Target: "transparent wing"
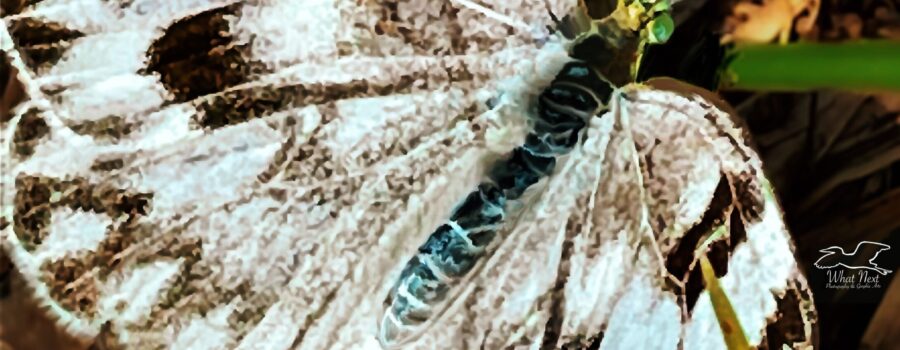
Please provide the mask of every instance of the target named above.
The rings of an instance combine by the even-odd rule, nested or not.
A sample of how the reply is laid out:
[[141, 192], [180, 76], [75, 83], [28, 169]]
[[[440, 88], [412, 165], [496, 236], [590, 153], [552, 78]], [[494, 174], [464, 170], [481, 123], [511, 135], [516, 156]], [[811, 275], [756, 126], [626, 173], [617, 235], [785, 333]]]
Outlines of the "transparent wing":
[[[409, 247], [423, 241], [429, 230], [478, 180], [485, 165], [513, 146], [508, 140], [524, 136], [526, 121], [516, 103], [531, 91], [510, 92], [511, 112], [488, 112], [484, 102], [498, 90], [498, 81], [516, 75], [537, 76], [544, 68], [534, 63], [543, 58], [531, 32], [519, 35], [465, 7], [414, 12], [418, 4], [271, 1], [259, 3], [181, 1], [112, 3], [85, 1], [69, 4], [47, 1], [4, 18], [3, 51], [15, 60], [30, 97], [4, 125], [3, 209], [9, 224], [3, 229], [3, 244], [55, 319], [72, 333], [126, 346], [162, 346], [209, 348], [258, 346], [316, 348], [342, 340], [358, 346], [375, 345], [373, 320], [364, 333], [348, 333], [366, 309], [381, 305], [367, 293], [379, 290]], [[38, 55], [49, 46], [57, 56]], [[529, 78], [513, 83], [531, 87]]]

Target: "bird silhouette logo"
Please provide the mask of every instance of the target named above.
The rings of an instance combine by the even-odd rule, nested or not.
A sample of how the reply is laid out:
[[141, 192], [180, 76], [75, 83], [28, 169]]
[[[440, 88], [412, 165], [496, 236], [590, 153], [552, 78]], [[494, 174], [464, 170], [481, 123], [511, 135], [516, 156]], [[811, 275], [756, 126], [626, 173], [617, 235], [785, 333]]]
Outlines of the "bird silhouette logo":
[[[851, 253], [846, 253], [840, 246], [833, 246], [820, 250], [824, 255], [817, 260], [814, 264], [818, 269], [828, 269], [840, 266], [850, 269], [864, 269], [874, 271], [882, 275], [886, 275], [893, 271], [879, 267], [874, 261], [881, 252], [890, 249], [890, 246], [882, 243], [867, 241], [861, 241]], [[864, 261], [869, 264], [861, 265]]]

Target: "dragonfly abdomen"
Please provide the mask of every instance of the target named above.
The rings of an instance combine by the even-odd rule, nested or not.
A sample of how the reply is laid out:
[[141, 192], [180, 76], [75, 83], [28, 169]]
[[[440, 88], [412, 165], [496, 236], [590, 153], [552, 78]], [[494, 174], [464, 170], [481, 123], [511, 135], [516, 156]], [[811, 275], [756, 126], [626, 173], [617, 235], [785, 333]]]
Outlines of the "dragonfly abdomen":
[[606, 107], [613, 91], [612, 85], [583, 61], [572, 61], [564, 66], [551, 83], [539, 96], [537, 106], [537, 114], [534, 120], [534, 128], [528, 135], [524, 144], [514, 149], [510, 157], [493, 168], [490, 174], [490, 179], [501, 188], [509, 199], [518, 199], [527, 188], [552, 172], [555, 165], [555, 157], [566, 154], [575, 146], [587, 121]]
[[408, 261], [385, 303], [387, 308], [381, 324], [381, 343], [387, 346], [399, 344], [408, 339], [410, 333], [421, 331], [427, 322], [446, 307], [449, 290], [474, 269], [478, 262], [488, 254], [487, 248], [494, 239], [506, 215], [506, 201], [518, 199], [531, 186], [552, 173], [558, 156], [566, 154], [577, 144], [581, 131], [589, 119], [606, 108], [614, 88], [599, 74], [582, 61], [574, 61], [565, 65], [550, 84], [539, 96], [533, 130], [528, 135], [524, 144], [514, 149], [509, 157], [495, 165], [488, 174], [489, 182], [482, 183], [457, 206], [446, 223], [438, 227], [419, 248], [417, 254]]
[[453, 212], [448, 222], [437, 228], [403, 269], [399, 279], [385, 303], [388, 309], [385, 313], [381, 326], [382, 343], [390, 343], [396, 332], [405, 327], [412, 327], [423, 324], [434, 315], [434, 308], [445, 300], [449, 289], [461, 278], [465, 276], [486, 253], [487, 246], [493, 239], [505, 215], [506, 196], [495, 184], [485, 183], [478, 186], [477, 190], [470, 193], [466, 198]]

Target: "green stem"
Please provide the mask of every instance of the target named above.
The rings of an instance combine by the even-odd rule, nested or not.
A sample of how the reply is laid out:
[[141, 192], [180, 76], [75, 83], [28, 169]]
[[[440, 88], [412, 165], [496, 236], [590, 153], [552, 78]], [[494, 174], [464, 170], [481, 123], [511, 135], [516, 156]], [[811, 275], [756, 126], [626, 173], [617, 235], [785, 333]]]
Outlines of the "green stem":
[[786, 45], [748, 45], [735, 47], [730, 53], [730, 60], [726, 64], [721, 86], [725, 88], [745, 90], [792, 91], [826, 88], [869, 91], [882, 90], [900, 90], [900, 42], [876, 41], [860, 41], [843, 43], [801, 43]]

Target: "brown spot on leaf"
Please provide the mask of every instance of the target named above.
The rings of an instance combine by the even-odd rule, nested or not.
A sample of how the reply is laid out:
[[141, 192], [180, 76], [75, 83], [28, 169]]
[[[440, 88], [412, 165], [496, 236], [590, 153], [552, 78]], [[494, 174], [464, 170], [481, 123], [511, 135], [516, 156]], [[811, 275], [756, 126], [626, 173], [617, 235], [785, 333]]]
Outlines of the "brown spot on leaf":
[[678, 243], [674, 251], [668, 254], [665, 265], [670, 274], [678, 278], [683, 278], [694, 261], [694, 252], [701, 240], [705, 238], [713, 231], [715, 227], [723, 223], [726, 217], [726, 209], [731, 205], [732, 201], [731, 193], [726, 176], [722, 176], [719, 183], [715, 189], [710, 203], [706, 211], [702, 216], [700, 222], [695, 225], [685, 233]]
[[811, 302], [808, 292], [801, 289], [797, 282], [791, 282], [785, 292], [784, 296], [779, 297], [775, 295], [777, 305], [775, 318], [768, 323], [765, 330], [765, 336], [759, 347], [760, 350], [766, 350], [770, 349], [775, 350], [782, 349], [783, 344], [793, 348], [793, 344], [812, 343], [807, 339], [805, 327], [807, 322], [815, 322], [815, 320], [810, 319], [801, 304]]
[[13, 138], [14, 151], [21, 156], [26, 157], [30, 156], [34, 153], [34, 149], [37, 145], [42, 137], [46, 136], [50, 130], [48, 125], [40, 115], [40, 111], [36, 109], [30, 109], [23, 114], [16, 128]]
[[[683, 284], [683, 289], [670, 281], [669, 287], [683, 293], [688, 311], [691, 311], [704, 287], [703, 280], [699, 265], [696, 263], [695, 252], [699, 244], [708, 237], [719, 225], [723, 225], [729, 214], [728, 208], [732, 206], [732, 199], [731, 190], [726, 176], [722, 175], [706, 211], [702, 216], [700, 221], [685, 233], [674, 250], [667, 255], [665, 265], [668, 272]], [[724, 276], [727, 271], [728, 260], [733, 247], [723, 240], [719, 240], [712, 243], [706, 253], [718, 277]]]
[[10, 20], [9, 24], [10, 34], [21, 49], [26, 64], [32, 68], [57, 62], [72, 41], [85, 35], [79, 31], [67, 28], [63, 25], [55, 22], [45, 22], [35, 18], [25, 17]]
[[737, 210], [733, 210], [730, 217], [729, 221], [730, 225], [729, 238], [729, 246], [734, 247], [743, 242], [747, 240], [746, 228], [743, 221], [741, 217], [741, 213]]
[[27, 58], [26, 61], [32, 67], [57, 63], [66, 51], [71, 47], [71, 43], [67, 42], [57, 42], [59, 43], [42, 44], [27, 46], [21, 48], [23, 56]]
[[106, 171], [106, 172], [118, 169], [124, 168], [124, 160], [120, 158], [116, 158], [114, 159], [103, 160], [99, 159], [97, 160], [91, 165], [90, 169], [94, 171]]
[[42, 178], [34, 177], [18, 177], [16, 180], [16, 194], [14, 198], [14, 216], [13, 229], [18, 238], [24, 246], [26, 250], [33, 250], [36, 246], [41, 244], [47, 235], [47, 227], [50, 221], [50, 209], [49, 202], [51, 193], [48, 185]]
[[69, 126], [72, 131], [80, 135], [86, 135], [94, 137], [95, 139], [108, 140], [117, 140], [128, 135], [137, 129], [135, 123], [130, 123], [120, 116], [109, 116], [96, 120], [82, 121]]
[[[275, 111], [290, 106], [295, 105], [294, 100], [300, 96], [307, 96], [310, 92], [296, 86], [282, 87], [256, 86], [243, 89], [228, 91], [201, 101], [197, 106], [197, 123], [204, 128], [214, 129], [229, 125], [237, 124], [258, 118]], [[328, 92], [320, 91], [323, 95]], [[321, 101], [312, 101], [313, 104]]]
[[751, 171], [746, 171], [739, 174], [732, 179], [735, 193], [739, 210], [744, 221], [750, 223], [758, 222], [765, 205], [764, 196], [758, 182], [756, 181], [755, 174]]
[[145, 71], [158, 73], [164, 86], [175, 95], [175, 102], [185, 102], [200, 96], [221, 91], [226, 88], [246, 81], [249, 73], [249, 65], [243, 56], [243, 47], [232, 42], [232, 37], [229, 32], [228, 17], [237, 15], [241, 5], [237, 4], [213, 9], [181, 19], [167, 28], [164, 35], [153, 43], [147, 53], [149, 61]]

